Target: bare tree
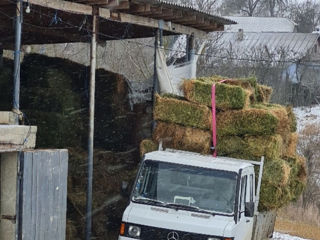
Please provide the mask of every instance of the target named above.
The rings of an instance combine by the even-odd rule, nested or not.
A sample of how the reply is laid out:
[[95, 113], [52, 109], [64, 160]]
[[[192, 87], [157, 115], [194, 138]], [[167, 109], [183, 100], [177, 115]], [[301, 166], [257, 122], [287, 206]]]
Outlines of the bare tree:
[[268, 12], [269, 12], [269, 16], [274, 17], [276, 16], [276, 12], [277, 10], [280, 11], [287, 5], [288, 1], [289, 0], [266, 0], [264, 4]]
[[208, 12], [213, 13], [215, 13], [217, 9], [219, 4], [219, 0], [181, 0], [175, 1], [177, 0], [169, 0], [170, 2], [179, 3], [189, 6], [193, 7], [194, 8], [199, 10]]
[[229, 15], [234, 14], [239, 14], [247, 16], [253, 16], [258, 14], [259, 12], [260, 7], [259, 7], [263, 1], [261, 0], [226, 0], [222, 5], [222, 10], [223, 14]]
[[298, 24], [298, 32], [302, 32], [309, 33], [313, 31], [315, 27], [316, 26], [320, 24], [320, 5], [319, 1], [308, 0], [303, 2], [291, 1], [288, 5], [286, 12], [283, 16], [290, 18], [292, 20]]

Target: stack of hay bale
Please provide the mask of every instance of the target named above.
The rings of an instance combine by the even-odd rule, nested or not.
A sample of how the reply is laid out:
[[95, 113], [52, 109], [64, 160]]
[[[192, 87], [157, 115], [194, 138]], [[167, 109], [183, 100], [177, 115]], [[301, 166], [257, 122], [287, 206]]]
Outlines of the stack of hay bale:
[[152, 140], [144, 140], [141, 144], [141, 154], [157, 149], [157, 143], [162, 140], [165, 147], [207, 154], [211, 154], [212, 138], [212, 123], [211, 90], [212, 85], [216, 83], [217, 145], [218, 156], [224, 156], [242, 159], [255, 160], [259, 161], [262, 155], [266, 157], [260, 197], [261, 199], [259, 209], [264, 210], [278, 209], [289, 202], [298, 198], [304, 188], [306, 179], [305, 162], [304, 158], [296, 154], [297, 137], [296, 130], [296, 121], [291, 108], [268, 103], [272, 92], [272, 88], [257, 84], [256, 78], [236, 79], [228, 79], [221, 84], [220, 81], [227, 78], [217, 76], [184, 81], [182, 87], [185, 98], [172, 96], [156, 96], [156, 100], [153, 118], [157, 121]]

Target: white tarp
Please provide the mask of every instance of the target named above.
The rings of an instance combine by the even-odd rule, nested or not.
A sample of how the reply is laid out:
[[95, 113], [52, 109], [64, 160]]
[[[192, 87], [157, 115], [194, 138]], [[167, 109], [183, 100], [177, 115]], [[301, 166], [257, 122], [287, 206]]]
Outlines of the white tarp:
[[[181, 96], [184, 96], [181, 90], [181, 86], [183, 79], [187, 79], [196, 78], [197, 63], [198, 57], [198, 53], [191, 61], [184, 63], [175, 65], [173, 64], [167, 66], [166, 61], [166, 55], [164, 49], [160, 47], [157, 50], [157, 62], [156, 60], [157, 68], [157, 75], [160, 89], [160, 93], [169, 93]], [[199, 52], [203, 50], [204, 44], [200, 48]]]

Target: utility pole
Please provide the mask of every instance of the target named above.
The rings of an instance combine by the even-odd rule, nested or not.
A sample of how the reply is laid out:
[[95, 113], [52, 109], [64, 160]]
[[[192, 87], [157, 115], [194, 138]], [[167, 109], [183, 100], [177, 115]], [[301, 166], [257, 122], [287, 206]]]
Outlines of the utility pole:
[[13, 111], [20, 115], [20, 65], [20, 61], [21, 41], [22, 26], [23, 18], [23, 1], [21, 0], [17, 0], [16, 7], [16, 11], [15, 32], [15, 40], [14, 61], [14, 73], [13, 77], [14, 83], [14, 88], [13, 95], [14, 93], [13, 100]]
[[90, 67], [91, 65], [90, 79], [89, 114], [89, 127], [88, 150], [88, 171], [87, 192], [86, 215], [86, 240], [91, 240], [92, 224], [92, 193], [93, 171], [93, 160], [94, 138], [94, 128], [95, 106], [95, 91], [96, 69], [96, 59], [97, 37], [98, 11], [94, 6], [93, 10], [92, 33], [91, 46], [91, 50]]

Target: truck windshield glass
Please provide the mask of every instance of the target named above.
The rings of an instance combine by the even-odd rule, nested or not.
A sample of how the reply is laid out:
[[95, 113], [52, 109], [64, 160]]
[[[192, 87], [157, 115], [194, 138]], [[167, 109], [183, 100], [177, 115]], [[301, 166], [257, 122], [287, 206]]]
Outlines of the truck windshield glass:
[[143, 164], [135, 186], [133, 192], [133, 201], [141, 202], [155, 205], [170, 206], [174, 207], [181, 206], [190, 206], [182, 209], [195, 209], [199, 210], [212, 211], [216, 213], [221, 213], [232, 214], [234, 210], [236, 192], [237, 174], [234, 172], [223, 171], [176, 164], [151, 161], [146, 160]]

